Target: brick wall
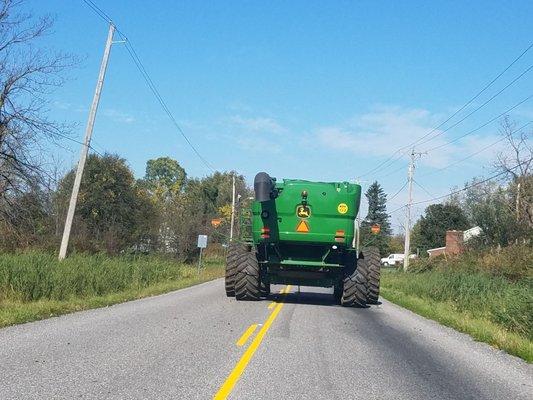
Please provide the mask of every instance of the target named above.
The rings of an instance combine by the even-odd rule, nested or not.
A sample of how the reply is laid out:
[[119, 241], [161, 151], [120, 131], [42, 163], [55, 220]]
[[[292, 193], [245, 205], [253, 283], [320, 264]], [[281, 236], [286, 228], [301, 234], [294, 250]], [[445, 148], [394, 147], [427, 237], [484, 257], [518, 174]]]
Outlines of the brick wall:
[[463, 231], [452, 230], [446, 232], [446, 255], [454, 255], [459, 254], [464, 252], [464, 235]]

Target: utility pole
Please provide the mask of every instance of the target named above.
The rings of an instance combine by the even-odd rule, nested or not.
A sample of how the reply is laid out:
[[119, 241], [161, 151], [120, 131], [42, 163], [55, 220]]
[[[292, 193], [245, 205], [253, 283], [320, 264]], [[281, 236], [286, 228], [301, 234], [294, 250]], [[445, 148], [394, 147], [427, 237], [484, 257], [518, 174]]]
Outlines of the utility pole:
[[235, 177], [235, 173], [233, 173], [232, 180], [232, 203], [231, 212], [230, 233], [230, 241], [234, 240], [233, 239], [234, 231], [235, 209], [236, 194]]
[[89, 115], [86, 129], [84, 142], [81, 151], [72, 191], [62, 239], [59, 255], [59, 260], [63, 260], [66, 256], [73, 219], [74, 215], [83, 172], [89, 148], [95, 120], [108, 62], [112, 43], [115, 30], [115, 26], [111, 23], [109, 27], [109, 30], [104, 52], [97, 83]]
[[409, 264], [410, 246], [411, 214], [412, 196], [413, 176], [414, 178], [415, 160], [416, 155], [413, 147], [411, 154], [411, 158], [408, 170], [408, 200], [406, 212], [405, 236], [404, 251], [404, 259], [403, 268], [405, 272], [408, 268]]

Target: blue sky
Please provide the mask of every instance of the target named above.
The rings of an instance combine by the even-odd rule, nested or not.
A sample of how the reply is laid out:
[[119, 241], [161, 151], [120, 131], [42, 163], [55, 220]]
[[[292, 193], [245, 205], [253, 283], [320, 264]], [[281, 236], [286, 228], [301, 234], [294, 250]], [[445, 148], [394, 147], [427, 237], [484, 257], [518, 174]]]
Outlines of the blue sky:
[[[532, 43], [533, 1], [473, 1], [467, 2], [379, 1], [204, 1], [200, 2], [99, 0], [95, 2], [106, 11], [132, 42], [172, 112], [194, 144], [216, 169], [240, 171], [250, 182], [256, 172], [264, 169], [274, 176], [322, 180], [352, 180], [384, 160], [397, 149], [431, 130], [469, 99]], [[178, 160], [191, 177], [210, 174], [176, 131], [140, 77], [123, 45], [115, 44], [113, 48], [94, 134], [94, 147], [125, 157], [138, 177], [143, 175], [146, 159], [167, 155]], [[44, 40], [45, 46], [85, 57], [79, 68], [70, 71], [70, 81], [53, 95], [50, 111], [55, 118], [79, 124], [73, 136], [81, 141], [108, 28], [81, 0], [30, 0], [27, 6], [37, 15], [47, 13], [56, 16], [55, 32]], [[417, 180], [431, 195], [441, 195], [474, 176], [491, 173], [486, 167], [499, 149], [497, 145], [462, 164], [441, 172], [433, 172], [496, 141], [498, 126], [496, 122], [451, 146], [427, 154], [418, 162]], [[418, 150], [425, 150], [466, 133], [533, 94], [533, 70], [472, 116]], [[391, 195], [405, 183], [407, 159], [403, 158], [387, 169], [362, 177], [363, 187], [376, 178]], [[488, 90], [450, 124], [474, 109], [533, 64], [533, 48]], [[66, 169], [73, 164], [79, 153], [78, 145], [65, 143], [73, 152], [57, 148], [49, 151], [62, 159]], [[511, 117], [521, 124], [533, 119], [533, 100], [513, 110]], [[430, 197], [419, 187], [415, 187], [415, 201]], [[405, 202], [404, 191], [390, 204], [390, 209]]]

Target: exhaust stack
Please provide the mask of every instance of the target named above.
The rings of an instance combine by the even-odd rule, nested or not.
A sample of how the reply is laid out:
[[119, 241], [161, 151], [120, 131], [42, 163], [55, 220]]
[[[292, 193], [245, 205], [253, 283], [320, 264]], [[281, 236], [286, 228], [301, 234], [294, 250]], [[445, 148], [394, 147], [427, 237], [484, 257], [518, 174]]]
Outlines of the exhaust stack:
[[272, 178], [265, 172], [259, 172], [254, 179], [254, 186], [255, 200], [261, 202], [265, 202], [271, 200], [273, 192], [274, 186], [274, 182]]

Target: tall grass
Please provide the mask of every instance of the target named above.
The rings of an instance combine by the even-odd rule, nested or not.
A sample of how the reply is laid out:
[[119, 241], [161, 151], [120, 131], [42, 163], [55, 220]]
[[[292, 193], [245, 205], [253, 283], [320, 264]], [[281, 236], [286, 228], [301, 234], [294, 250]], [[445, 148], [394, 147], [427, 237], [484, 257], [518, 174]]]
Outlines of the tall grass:
[[[533, 332], [533, 284], [532, 273], [533, 263], [531, 246], [512, 246], [501, 251], [471, 252], [458, 257], [446, 259], [420, 260], [416, 262], [408, 273], [394, 272], [383, 274], [382, 284], [384, 296], [404, 306], [411, 302], [415, 312], [425, 309], [423, 302], [435, 306], [442, 305], [439, 320], [471, 334], [475, 329], [469, 330], [467, 320], [476, 320], [476, 334], [478, 339], [488, 341], [529, 360], [533, 358], [532, 350]], [[505, 336], [516, 338], [522, 338], [525, 342], [520, 345], [521, 350], [505, 343]], [[426, 316], [433, 317], [436, 313], [429, 308], [425, 312]], [[486, 321], [486, 331], [484, 333], [479, 321]], [[495, 334], [487, 334], [491, 329]], [[415, 300], [421, 299], [422, 303]]]
[[171, 259], [158, 256], [130, 256], [110, 257], [102, 254], [92, 255], [79, 254], [73, 255], [60, 263], [54, 254], [39, 252], [28, 252], [17, 254], [0, 254], [0, 326], [42, 318], [51, 314], [56, 314], [105, 305], [175, 289], [221, 276], [223, 272], [221, 260], [207, 260], [206, 265], [198, 276], [196, 267], [184, 264]]

